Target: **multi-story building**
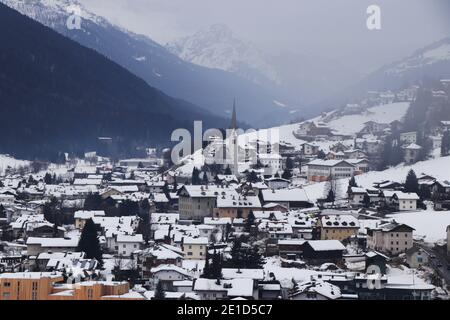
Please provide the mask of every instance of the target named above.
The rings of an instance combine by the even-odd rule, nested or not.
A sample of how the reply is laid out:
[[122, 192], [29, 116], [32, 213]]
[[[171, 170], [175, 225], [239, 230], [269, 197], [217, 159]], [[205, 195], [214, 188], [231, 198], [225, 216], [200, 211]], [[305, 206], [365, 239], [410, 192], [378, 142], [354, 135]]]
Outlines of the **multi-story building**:
[[0, 300], [143, 300], [144, 298], [139, 294], [135, 292], [130, 292], [129, 282], [97, 281], [89, 281], [72, 284], [63, 283], [64, 279], [60, 273], [50, 272], [22, 272], [20, 273], [8, 273], [0, 274]]
[[405, 252], [413, 246], [413, 232], [415, 229], [405, 224], [399, 224], [394, 221], [385, 223], [384, 223], [374, 228], [367, 228], [367, 246], [371, 249], [388, 253], [392, 255], [397, 255]]
[[182, 241], [182, 245], [181, 246], [185, 259], [190, 260], [203, 260], [206, 258], [206, 254], [208, 243], [208, 238], [202, 237], [195, 238], [189, 237], [184, 237]]
[[214, 210], [214, 216], [222, 218], [224, 217], [235, 218], [247, 218], [250, 212], [256, 210], [261, 210], [261, 204], [259, 198], [256, 196], [228, 196], [224, 195], [222, 196], [218, 196], [216, 202], [216, 207]]
[[178, 191], [179, 201], [179, 211], [181, 220], [195, 220], [202, 221], [204, 217], [213, 217], [214, 210], [216, 203], [216, 198], [220, 196], [233, 196], [238, 197], [237, 192], [233, 189], [208, 185], [204, 186], [189, 185], [185, 185]]
[[320, 234], [321, 240], [337, 240], [341, 241], [350, 237], [357, 235], [359, 228], [359, 223], [357, 219], [351, 215], [344, 214], [340, 215], [327, 215], [322, 217], [318, 221], [318, 225], [320, 229]]
[[325, 160], [317, 159], [312, 161], [307, 164], [307, 172], [308, 180], [317, 182], [326, 181], [331, 178], [333, 179], [350, 178], [354, 175], [355, 169], [354, 165], [344, 160]]

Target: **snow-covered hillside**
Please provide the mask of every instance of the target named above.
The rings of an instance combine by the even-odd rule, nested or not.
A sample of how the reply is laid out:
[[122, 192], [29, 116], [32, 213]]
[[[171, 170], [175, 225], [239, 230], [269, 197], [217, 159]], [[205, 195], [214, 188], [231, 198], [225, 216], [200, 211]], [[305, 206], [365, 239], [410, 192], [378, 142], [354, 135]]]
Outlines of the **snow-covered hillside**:
[[3, 174], [8, 167], [13, 168], [17, 168], [21, 166], [25, 166], [29, 165], [29, 162], [24, 160], [19, 160], [12, 157], [8, 155], [0, 155], [0, 175]]
[[[364, 123], [372, 120], [381, 123], [389, 123], [396, 120], [401, 120], [405, 115], [409, 107], [409, 103], [401, 102], [372, 107], [360, 114], [347, 115], [341, 116], [334, 116], [334, 111], [308, 121], [330, 121], [325, 123], [337, 134], [341, 134], [350, 135], [355, 134], [363, 128]], [[296, 138], [294, 132], [299, 128], [299, 123], [259, 130], [239, 136], [239, 144], [243, 146], [250, 141], [258, 139], [262, 141], [268, 141], [269, 136], [273, 139], [272, 141], [279, 139], [279, 141], [289, 143], [298, 148], [307, 141]], [[185, 159], [185, 164], [177, 169], [184, 174], [190, 174], [194, 166], [193, 162], [195, 161], [195, 166], [201, 167], [204, 162], [201, 151], [197, 151], [195, 154]], [[336, 143], [336, 141], [315, 141], [324, 152], [328, 152], [330, 147]], [[353, 145], [353, 139], [341, 141], [344, 144], [351, 146]], [[243, 171], [248, 168], [243, 164], [240, 170]]]
[[365, 122], [372, 121], [388, 124], [393, 121], [402, 119], [405, 115], [409, 107], [409, 102], [401, 102], [399, 103], [387, 104], [368, 109], [362, 114], [346, 115], [330, 121], [327, 124], [330, 128], [341, 134], [354, 134], [362, 130]]
[[[433, 176], [438, 179], [445, 180], [450, 180], [450, 156], [415, 163], [415, 164], [407, 166], [400, 165], [396, 167], [388, 169], [384, 171], [373, 171], [356, 177], [357, 184], [364, 188], [368, 188], [372, 187], [373, 183], [388, 180], [400, 182], [404, 182], [409, 171], [412, 169], [418, 174], [425, 173]], [[304, 187], [310, 199], [315, 200], [324, 196], [324, 191], [327, 183], [316, 183]], [[348, 180], [342, 180], [338, 182], [338, 197], [345, 198], [348, 185]]]
[[392, 66], [385, 71], [388, 74], [400, 74], [418, 69], [435, 64], [441, 62], [450, 61], [450, 39], [445, 39], [441, 41], [419, 51], [415, 53], [409, 57], [398, 63]]
[[276, 71], [266, 60], [261, 52], [252, 44], [244, 41], [237, 38], [227, 26], [221, 24], [217, 24], [201, 30], [191, 36], [185, 37], [170, 43], [166, 47], [173, 53], [177, 55], [184, 60], [192, 63], [210, 68], [218, 69], [235, 73], [245, 78], [258, 83], [265, 80], [269, 80], [275, 83], [281, 82]]

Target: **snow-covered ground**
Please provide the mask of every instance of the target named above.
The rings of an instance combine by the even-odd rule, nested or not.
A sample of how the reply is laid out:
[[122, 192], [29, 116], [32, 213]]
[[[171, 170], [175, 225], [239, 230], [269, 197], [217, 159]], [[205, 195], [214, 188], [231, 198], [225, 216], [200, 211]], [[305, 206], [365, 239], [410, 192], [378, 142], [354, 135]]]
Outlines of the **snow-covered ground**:
[[434, 243], [446, 238], [446, 229], [450, 224], [450, 211], [439, 211], [428, 210], [422, 211], [401, 213], [393, 214], [388, 216], [394, 219], [398, 222], [407, 224], [415, 229], [414, 236], [423, 237], [424, 241], [427, 242]]
[[8, 167], [15, 168], [17, 168], [21, 166], [25, 166], [29, 165], [29, 161], [21, 160], [16, 159], [8, 155], [0, 155], [0, 174], [3, 174]]
[[400, 103], [395, 103], [378, 106], [367, 109], [363, 114], [345, 115], [327, 123], [328, 126], [341, 134], [346, 134], [350, 135], [355, 134], [363, 129], [365, 122], [372, 121], [388, 124], [393, 121], [402, 119], [406, 113], [409, 107], [409, 102], [398, 102]]
[[[352, 135], [357, 133], [364, 127], [364, 123], [370, 121], [375, 121], [381, 123], [389, 123], [396, 120], [401, 120], [405, 115], [409, 107], [409, 102], [401, 102], [372, 107], [360, 114], [338, 116], [326, 123], [337, 134]], [[239, 145], [243, 147], [249, 142], [257, 139], [263, 141], [270, 141], [274, 143], [279, 141], [289, 143], [299, 149], [302, 144], [307, 141], [299, 139], [294, 136], [294, 132], [298, 129], [300, 123], [280, 126], [251, 132], [247, 132], [239, 136], [238, 141]], [[186, 158], [184, 164], [177, 169], [182, 175], [187, 175], [191, 174], [195, 161], [195, 166], [200, 169], [204, 162], [201, 150], [192, 155]], [[326, 154], [331, 146], [336, 144], [336, 141], [317, 141], [315, 142]], [[308, 121], [323, 121], [330, 116], [334, 112], [329, 112], [324, 118], [320, 116]], [[353, 139], [341, 141], [345, 145], [353, 146]], [[247, 170], [246, 166], [242, 164], [239, 169], [241, 172]]]
[[[450, 156], [448, 156], [415, 163], [415, 164], [406, 166], [402, 165], [388, 169], [384, 171], [373, 171], [362, 175], [356, 176], [356, 181], [359, 186], [366, 188], [372, 187], [373, 183], [385, 180], [390, 180], [400, 182], [404, 182], [409, 171], [409, 170], [413, 169], [417, 175], [423, 173], [431, 175], [440, 180], [450, 180]], [[327, 183], [323, 182], [321, 183], [317, 183], [306, 186], [304, 188], [310, 200], [314, 201], [319, 198], [323, 197], [326, 184]], [[348, 182], [347, 178], [342, 180], [338, 181], [338, 188], [337, 192], [338, 198], [342, 198], [346, 196], [345, 194], [348, 186]]]

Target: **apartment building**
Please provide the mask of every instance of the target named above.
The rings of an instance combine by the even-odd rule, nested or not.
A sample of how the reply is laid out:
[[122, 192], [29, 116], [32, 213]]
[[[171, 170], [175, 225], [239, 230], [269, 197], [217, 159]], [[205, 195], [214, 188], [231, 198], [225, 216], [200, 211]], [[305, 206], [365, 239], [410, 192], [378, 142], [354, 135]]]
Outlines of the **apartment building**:
[[345, 178], [350, 178], [354, 175], [356, 166], [344, 160], [325, 160], [317, 159], [312, 161], [307, 164], [307, 175], [309, 181], [319, 182], [328, 180], [330, 178], [338, 179]]
[[401, 224], [394, 222], [390, 222], [384, 223], [374, 228], [367, 228], [367, 246], [371, 249], [388, 253], [392, 255], [397, 255], [405, 252], [413, 246], [413, 232], [415, 229], [405, 224]]

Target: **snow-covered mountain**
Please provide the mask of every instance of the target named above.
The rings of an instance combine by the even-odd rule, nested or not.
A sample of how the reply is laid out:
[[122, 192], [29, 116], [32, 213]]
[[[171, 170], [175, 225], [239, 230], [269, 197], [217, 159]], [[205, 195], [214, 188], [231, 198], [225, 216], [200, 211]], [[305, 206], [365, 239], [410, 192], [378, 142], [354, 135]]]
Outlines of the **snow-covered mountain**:
[[172, 52], [184, 60], [192, 63], [210, 68], [214, 68], [235, 73], [249, 80], [259, 83], [270, 81], [276, 84], [280, 84], [280, 79], [274, 67], [269, 64], [261, 51], [257, 48], [252, 43], [241, 40], [225, 25], [221, 24], [216, 24], [203, 29], [190, 36], [184, 37], [167, 44], [166, 47]]
[[444, 63], [443, 64], [450, 63], [450, 38], [447, 38], [415, 52], [414, 54], [407, 58], [393, 65], [388, 67], [385, 71], [386, 74], [399, 75], [403, 75], [410, 72], [421, 69], [434, 66], [433, 65]]
[[[154, 87], [173, 97], [189, 101], [205, 109], [223, 117], [229, 117], [233, 100], [237, 100], [239, 120], [257, 127], [272, 125], [289, 120], [291, 115], [289, 108], [281, 108], [273, 101], [279, 101], [287, 105], [299, 105], [297, 103], [279, 91], [272, 85], [258, 84], [234, 73], [218, 69], [212, 69], [185, 61], [148, 37], [128, 31], [91, 12], [76, 0], [0, 0], [4, 4], [41, 23], [84, 46], [95, 50], [138, 76]], [[82, 18], [80, 28], [68, 28], [67, 22], [74, 12]], [[278, 112], [280, 122], [276, 122], [273, 117], [267, 115]]]
[[374, 72], [369, 75], [360, 82], [345, 92], [344, 96], [353, 96], [358, 94], [363, 95], [369, 90], [396, 90], [408, 84], [419, 83], [427, 79], [432, 79], [436, 80], [444, 78], [450, 78], [450, 37], [448, 37], [416, 51], [408, 57], [385, 66]]

